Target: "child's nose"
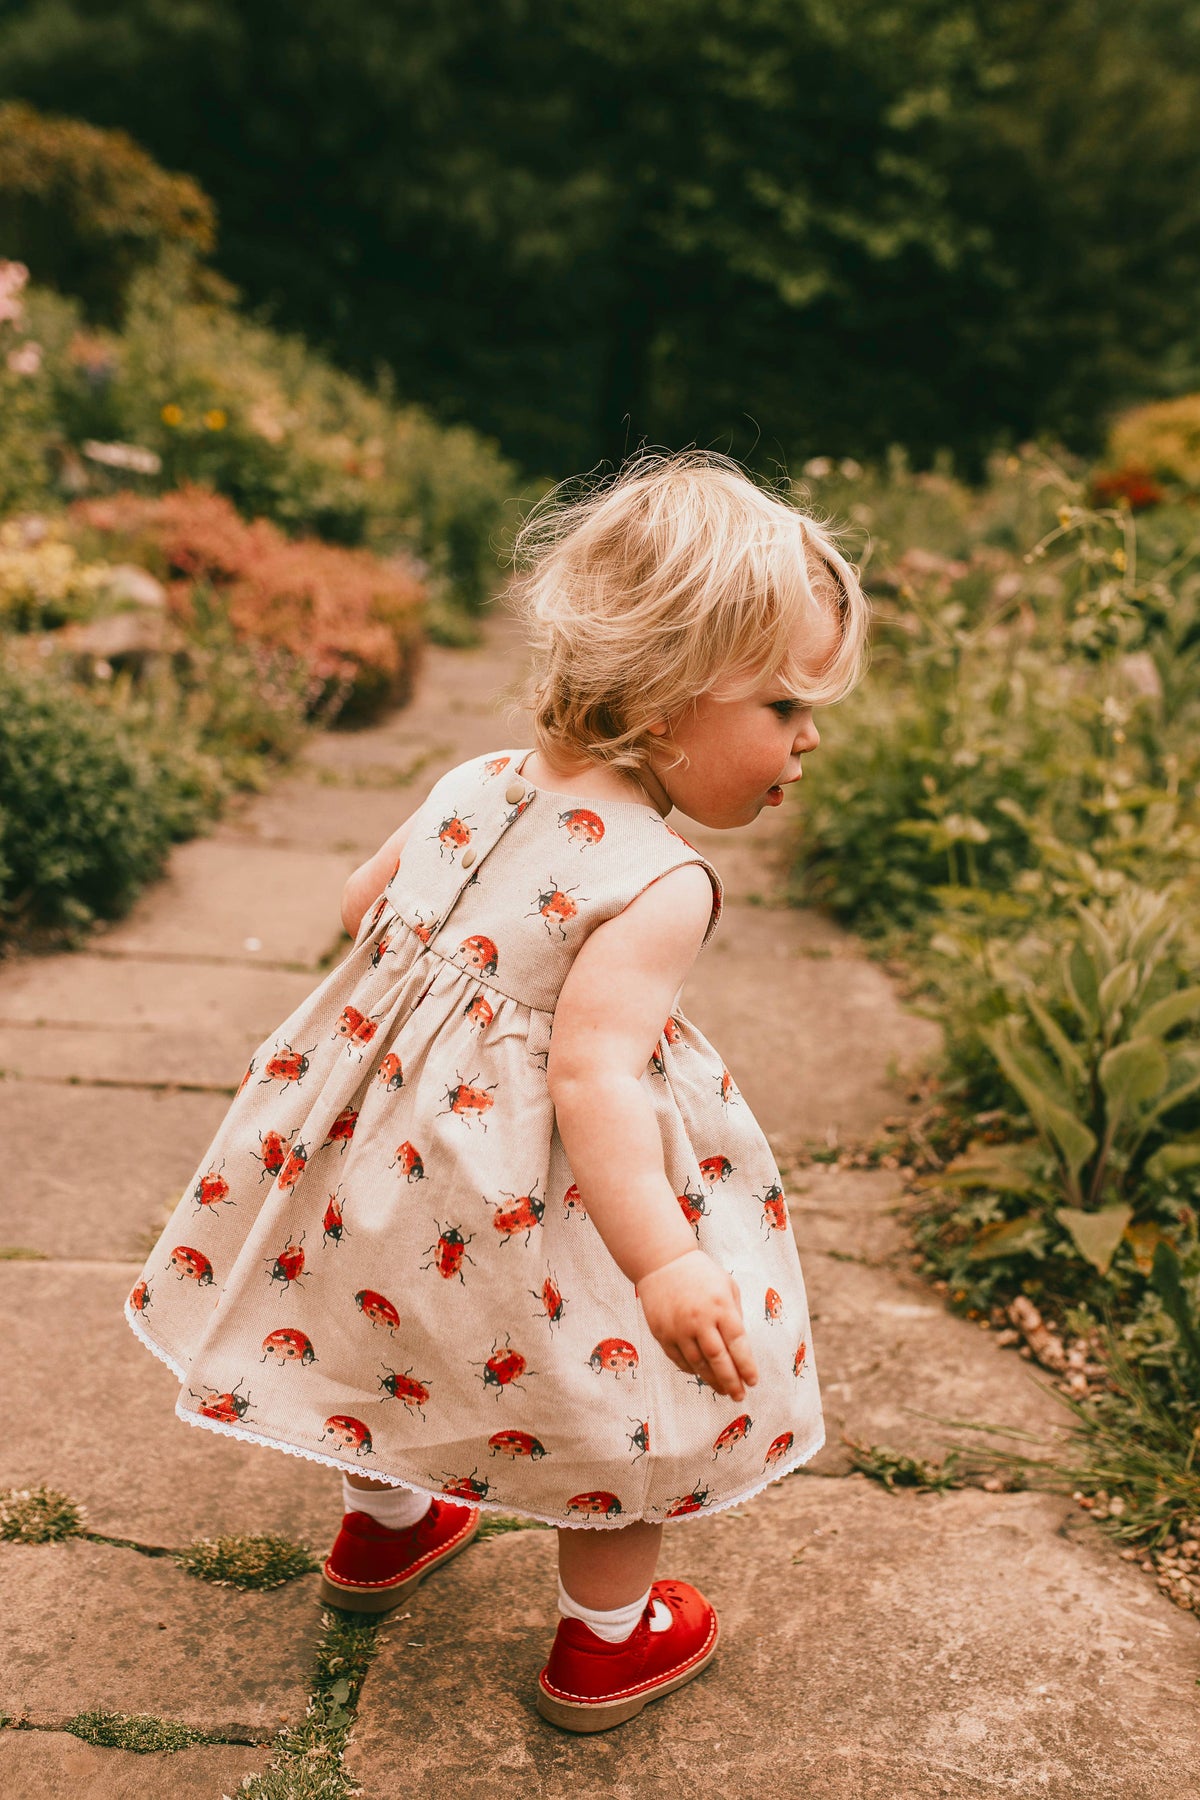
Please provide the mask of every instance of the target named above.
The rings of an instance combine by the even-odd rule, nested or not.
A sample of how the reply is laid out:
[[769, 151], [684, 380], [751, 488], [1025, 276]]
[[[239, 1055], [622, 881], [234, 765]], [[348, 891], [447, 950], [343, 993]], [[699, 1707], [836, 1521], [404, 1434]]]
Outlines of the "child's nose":
[[794, 750], [796, 754], [812, 751], [819, 746], [821, 740], [814, 719], [810, 716], [797, 732], [794, 742]]

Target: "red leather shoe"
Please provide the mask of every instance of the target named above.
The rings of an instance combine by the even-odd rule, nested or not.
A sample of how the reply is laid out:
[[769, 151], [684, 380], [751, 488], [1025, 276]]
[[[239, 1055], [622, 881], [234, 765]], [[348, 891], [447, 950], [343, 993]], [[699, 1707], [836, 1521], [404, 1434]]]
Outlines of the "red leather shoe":
[[[573, 1732], [596, 1732], [624, 1722], [639, 1713], [647, 1703], [687, 1683], [709, 1664], [718, 1645], [719, 1625], [714, 1608], [693, 1586], [678, 1581], [655, 1581], [649, 1601], [630, 1638], [615, 1645], [597, 1636], [581, 1620], [561, 1618], [547, 1665], [539, 1674], [538, 1711], [553, 1724]], [[673, 1614], [670, 1627], [654, 1633], [649, 1628], [655, 1600], [666, 1602]]]
[[416, 1525], [400, 1530], [392, 1530], [359, 1510], [346, 1513], [332, 1549], [323, 1566], [320, 1599], [343, 1610], [372, 1613], [386, 1611], [403, 1601], [427, 1574], [466, 1547], [476, 1533], [480, 1518], [479, 1509], [435, 1499], [424, 1517]]

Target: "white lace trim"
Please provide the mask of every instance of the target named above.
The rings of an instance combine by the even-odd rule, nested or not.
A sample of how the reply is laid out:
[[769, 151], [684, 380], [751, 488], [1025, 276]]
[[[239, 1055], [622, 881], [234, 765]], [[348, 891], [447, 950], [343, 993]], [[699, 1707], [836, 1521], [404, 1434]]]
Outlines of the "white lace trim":
[[[370, 1474], [373, 1479], [420, 1494], [429, 1499], [458, 1500], [486, 1511], [532, 1519], [542, 1524], [576, 1529], [618, 1529], [646, 1518], [646, 1514], [622, 1514], [618, 1519], [576, 1518], [569, 1519], [543, 1514], [513, 1503], [447, 1495], [443, 1489], [432, 1489], [388, 1474], [373, 1467], [368, 1469], [340, 1457], [304, 1448], [234, 1425], [207, 1418], [182, 1407], [182, 1393], [175, 1405], [175, 1415], [185, 1423], [341, 1470]], [[731, 1497], [669, 1520], [664, 1517], [651, 1517], [648, 1522], [673, 1524], [708, 1517], [747, 1501], [812, 1458], [826, 1442], [823, 1424], [819, 1436], [781, 1467], [772, 1470], [761, 1481]], [[140, 1317], [126, 1301], [125, 1316], [136, 1336], [183, 1381], [188, 1371], [152, 1339]]]

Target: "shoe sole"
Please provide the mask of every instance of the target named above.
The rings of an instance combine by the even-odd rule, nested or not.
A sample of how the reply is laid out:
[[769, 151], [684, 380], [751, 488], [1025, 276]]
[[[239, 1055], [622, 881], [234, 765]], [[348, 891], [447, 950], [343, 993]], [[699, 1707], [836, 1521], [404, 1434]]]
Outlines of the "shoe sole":
[[344, 1584], [331, 1580], [327, 1572], [328, 1564], [323, 1567], [318, 1597], [321, 1603], [346, 1611], [372, 1614], [390, 1610], [409, 1596], [427, 1576], [468, 1546], [478, 1532], [480, 1521], [477, 1516], [458, 1537], [449, 1541], [438, 1554], [412, 1575], [394, 1584]]
[[715, 1619], [712, 1637], [696, 1659], [675, 1675], [642, 1692], [607, 1701], [573, 1700], [550, 1691], [539, 1676], [536, 1704], [540, 1715], [558, 1728], [576, 1733], [595, 1733], [622, 1724], [639, 1714], [646, 1705], [678, 1689], [703, 1672], [715, 1655], [719, 1638], [719, 1627]]

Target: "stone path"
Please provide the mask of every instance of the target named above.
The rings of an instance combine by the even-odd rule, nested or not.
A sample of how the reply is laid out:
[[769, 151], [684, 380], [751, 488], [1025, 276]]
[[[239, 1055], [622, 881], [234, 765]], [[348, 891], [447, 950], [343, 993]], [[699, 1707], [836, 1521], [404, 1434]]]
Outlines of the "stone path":
[[[910, 1271], [893, 1175], [813, 1165], [791, 1184], [790, 1205], [806, 1273], [829, 1441], [816, 1460], [744, 1509], [669, 1529], [664, 1567], [703, 1584], [720, 1607], [727, 1636], [713, 1671], [621, 1732], [577, 1740], [546, 1727], [532, 1707], [532, 1683], [553, 1626], [553, 1533], [530, 1529], [487, 1539], [436, 1576], [385, 1630], [365, 1686], [349, 1763], [369, 1800], [415, 1791], [431, 1800], [723, 1793], [867, 1800], [1102, 1794], [1124, 1800], [1197, 1800], [1200, 1756], [1196, 1628], [1064, 1498], [981, 1490], [892, 1494], [850, 1470], [842, 1434], [918, 1455], [944, 1455], [943, 1420], [969, 1418], [1061, 1435], [1066, 1415], [1017, 1357], [951, 1314]], [[123, 1297], [225, 1107], [252, 1048], [339, 952], [342, 882], [454, 761], [528, 734], [499, 698], [521, 667], [510, 626], [497, 619], [481, 652], [431, 652], [415, 704], [372, 731], [319, 738], [295, 773], [233, 812], [211, 837], [183, 846], [131, 917], [78, 953], [0, 967], [0, 1187], [0, 1372], [6, 1421], [0, 1487], [48, 1484], [85, 1503], [91, 1530], [154, 1548], [227, 1532], [279, 1532], [323, 1551], [337, 1521], [335, 1472], [187, 1429], [172, 1416], [176, 1380], [136, 1343], [120, 1316]], [[31, 1728], [0, 1731], [0, 1783], [25, 1797], [171, 1794], [213, 1800], [264, 1764], [276, 1728], [301, 1720], [320, 1619], [313, 1575], [262, 1595], [209, 1586], [134, 1548], [77, 1541], [43, 1546], [0, 1545], [2, 1712]], [[792, 822], [773, 812], [737, 836], [691, 832], [727, 875], [728, 913], [684, 996], [688, 1012], [719, 1045], [780, 1153], [869, 1140], [904, 1103], [896, 1074], [934, 1049], [934, 1027], [904, 1012], [881, 971], [827, 921], [781, 904], [780, 852]], [[89, 1706], [158, 1714], [237, 1741], [147, 1757], [86, 1745], [60, 1727]]]

